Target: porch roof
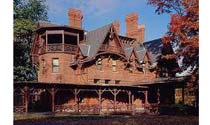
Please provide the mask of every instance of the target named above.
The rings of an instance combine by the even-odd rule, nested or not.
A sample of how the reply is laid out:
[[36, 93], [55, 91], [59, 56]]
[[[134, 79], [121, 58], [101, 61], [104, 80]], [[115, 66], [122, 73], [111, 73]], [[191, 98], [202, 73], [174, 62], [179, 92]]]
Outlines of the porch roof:
[[46, 82], [30, 81], [14, 81], [14, 85], [17, 86], [23, 86], [25, 85], [37, 87], [40, 86], [53, 87], [51, 86], [58, 87], [71, 87], [69, 86], [80, 87], [85, 88], [85, 87], [89, 88], [87, 87], [96, 88], [100, 87], [103, 88], [121, 88], [136, 89], [146, 89], [149, 87], [145, 86], [140, 86], [142, 85], [134, 86], [130, 85], [114, 84], [101, 84], [85, 83], [81, 84], [71, 83], [60, 83], [50, 82]]

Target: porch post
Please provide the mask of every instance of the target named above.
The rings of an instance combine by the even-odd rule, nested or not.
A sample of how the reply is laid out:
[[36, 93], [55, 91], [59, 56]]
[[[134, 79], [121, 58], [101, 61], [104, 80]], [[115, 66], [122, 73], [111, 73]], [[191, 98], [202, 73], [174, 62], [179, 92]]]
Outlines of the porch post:
[[131, 95], [132, 101], [131, 100], [132, 106], [132, 115], [135, 115], [135, 111], [134, 98], [134, 94]]
[[128, 109], [131, 110], [131, 91], [128, 91], [128, 99], [129, 103], [128, 101], [129, 107]]
[[182, 103], [185, 104], [185, 89], [183, 84], [182, 91]]
[[157, 92], [157, 102], [159, 106], [160, 103], [160, 89], [158, 87]]
[[116, 96], [118, 95], [114, 94], [114, 112], [116, 109]]
[[29, 91], [29, 87], [25, 86], [24, 89], [24, 93], [25, 107], [25, 113], [28, 113], [28, 106], [30, 93]]
[[77, 112], [79, 112], [79, 102], [78, 95], [80, 91], [81, 90], [75, 89], [74, 88], [74, 92], [72, 93], [74, 93], [75, 101], [77, 108]]
[[55, 112], [55, 88], [51, 88], [51, 93], [52, 105], [52, 112]]
[[145, 104], [148, 105], [149, 104], [148, 99], [148, 90], [147, 90], [143, 93], [145, 93]]
[[116, 100], [117, 94], [121, 91], [119, 90], [115, 89], [112, 91], [111, 89], [110, 91], [114, 96], [114, 112], [116, 109]]
[[99, 112], [101, 112], [102, 108], [102, 100], [101, 99], [102, 93], [100, 89], [98, 93], [99, 97], [99, 109], [100, 107]]
[[157, 97], [157, 101], [158, 105], [157, 103], [157, 109], [155, 113], [159, 114], [159, 110], [160, 100], [160, 88], [158, 86], [157, 95], [158, 99]]

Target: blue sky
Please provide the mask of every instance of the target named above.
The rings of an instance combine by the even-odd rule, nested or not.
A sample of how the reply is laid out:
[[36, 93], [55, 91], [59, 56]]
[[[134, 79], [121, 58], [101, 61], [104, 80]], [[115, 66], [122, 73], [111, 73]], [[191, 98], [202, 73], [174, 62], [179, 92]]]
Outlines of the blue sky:
[[90, 30], [92, 30], [112, 22], [115, 20], [119, 20], [120, 22], [120, 31], [121, 35], [125, 35], [125, 16], [130, 13], [135, 12], [139, 13], [139, 21], [138, 19], [139, 24], [144, 24], [146, 28], [145, 39], [145, 41], [148, 41], [162, 37], [167, 31], [167, 26], [170, 20], [170, 15], [166, 14], [160, 15], [155, 14], [155, 8], [149, 5], [147, 5], [147, 0], [47, 0], [46, 3], [48, 7], [48, 12], [49, 20], [53, 23], [67, 25], [69, 24], [67, 13], [70, 7], [73, 7], [82, 10], [83, 14], [83, 29]]

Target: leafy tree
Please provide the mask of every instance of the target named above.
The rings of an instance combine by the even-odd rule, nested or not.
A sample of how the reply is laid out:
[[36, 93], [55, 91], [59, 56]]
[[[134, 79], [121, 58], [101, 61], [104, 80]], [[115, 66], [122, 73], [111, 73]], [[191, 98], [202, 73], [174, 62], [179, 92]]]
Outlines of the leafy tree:
[[35, 30], [36, 26], [36, 22], [40, 20], [44, 20], [46, 21], [48, 20], [47, 13], [47, 6], [44, 4], [45, 0], [15, 0], [13, 1], [14, 9], [14, 58], [14, 80], [28, 81], [37, 79], [37, 75], [35, 67], [32, 64], [30, 55], [33, 37], [33, 33]]
[[198, 64], [199, 56], [199, 1], [197, 0], [148, 0], [148, 4], [151, 5], [155, 6], [156, 8], [155, 12], [158, 14], [168, 13], [172, 14], [171, 16], [171, 20], [168, 26], [168, 31], [164, 37], [161, 39], [163, 40], [165, 44], [178, 43], [179, 47], [178, 51], [174, 54], [167, 54], [163, 55], [163, 58], [170, 60], [175, 58], [176, 59], [183, 58], [182, 65], [182, 71], [187, 70], [185, 69], [190, 69], [191, 73], [190, 80], [189, 78], [189, 83], [193, 83], [190, 86], [195, 88], [197, 96], [197, 102], [198, 100], [198, 74], [199, 62]]

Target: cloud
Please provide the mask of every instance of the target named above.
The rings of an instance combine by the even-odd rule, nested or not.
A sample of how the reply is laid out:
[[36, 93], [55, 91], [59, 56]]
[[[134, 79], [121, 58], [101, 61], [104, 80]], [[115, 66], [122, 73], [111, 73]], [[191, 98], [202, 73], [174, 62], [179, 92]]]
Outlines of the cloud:
[[129, 0], [46, 0], [46, 3], [49, 8], [49, 12], [56, 15], [62, 14], [67, 11], [70, 7], [74, 7], [82, 10], [83, 14], [87, 16], [97, 16], [109, 14], [113, 12], [120, 10], [118, 9], [123, 9], [132, 8], [133, 6], [137, 6], [136, 7], [141, 5], [142, 1], [146, 1], [144, 0], [132, 0], [132, 2]]

